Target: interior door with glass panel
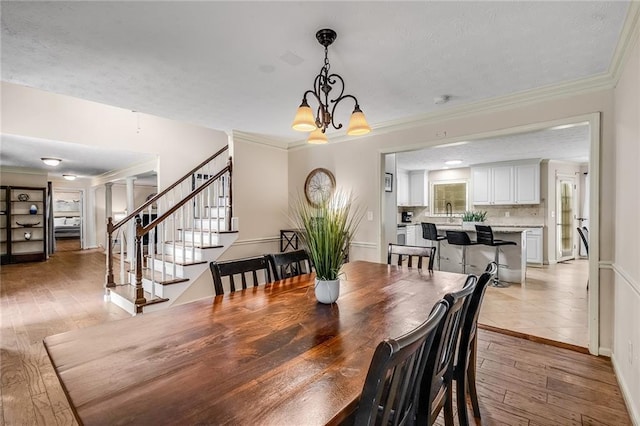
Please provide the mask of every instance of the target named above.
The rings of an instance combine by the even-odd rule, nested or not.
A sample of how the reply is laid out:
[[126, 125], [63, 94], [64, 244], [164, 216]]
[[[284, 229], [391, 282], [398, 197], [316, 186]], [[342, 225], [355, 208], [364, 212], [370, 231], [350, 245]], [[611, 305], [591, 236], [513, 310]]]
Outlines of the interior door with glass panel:
[[556, 176], [556, 240], [557, 261], [562, 261], [575, 258], [575, 248], [574, 239], [576, 227], [575, 198], [576, 185], [574, 177], [568, 177]]

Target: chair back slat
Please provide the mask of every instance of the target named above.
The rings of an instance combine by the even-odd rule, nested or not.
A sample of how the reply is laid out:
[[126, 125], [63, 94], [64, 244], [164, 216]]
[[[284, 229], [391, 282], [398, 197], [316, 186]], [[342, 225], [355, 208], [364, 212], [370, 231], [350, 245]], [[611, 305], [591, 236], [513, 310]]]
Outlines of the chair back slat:
[[585, 234], [586, 228], [582, 229], [579, 226], [577, 229], [581, 239], [585, 247], [585, 249], [588, 256], [589, 253], [589, 245], [587, 237]]
[[228, 277], [229, 284], [231, 293], [236, 291], [234, 275], [240, 275], [242, 289], [248, 289], [246, 273], [252, 273], [253, 283], [254, 288], [260, 284], [257, 273], [259, 271], [264, 271], [265, 282], [271, 282], [271, 275], [267, 260], [264, 256], [255, 257], [221, 262], [216, 261], [210, 262], [210, 268], [213, 278], [214, 288], [216, 295], [224, 294], [223, 281], [223, 277]]
[[437, 330], [445, 315], [448, 303], [442, 300], [434, 307], [428, 319], [414, 330], [396, 339], [386, 339], [378, 345], [374, 353], [365, 381], [359, 404], [355, 413], [354, 424], [358, 426], [383, 425], [413, 425], [420, 391], [420, 383], [425, 370], [426, 359], [431, 349]]
[[299, 250], [288, 252], [271, 254], [267, 255], [268, 260], [272, 270], [275, 281], [295, 276], [311, 273], [312, 269], [312, 265], [309, 256], [305, 250]]
[[494, 245], [494, 238], [491, 226], [481, 225], [475, 225], [477, 236], [476, 241], [477, 239], [478, 244], [490, 245]]
[[414, 257], [417, 261], [417, 268], [422, 270], [423, 264], [423, 259], [428, 259], [428, 270], [432, 272], [436, 249], [435, 247], [409, 246], [390, 243], [388, 247], [388, 251], [387, 264], [392, 265], [393, 256], [397, 256], [396, 264], [401, 267], [405, 259], [407, 259], [407, 267], [413, 267]]

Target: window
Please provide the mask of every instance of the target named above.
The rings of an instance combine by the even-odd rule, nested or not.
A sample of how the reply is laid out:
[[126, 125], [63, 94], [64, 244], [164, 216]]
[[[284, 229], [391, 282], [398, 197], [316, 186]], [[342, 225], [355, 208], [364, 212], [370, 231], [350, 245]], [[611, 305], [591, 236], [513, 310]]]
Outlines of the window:
[[432, 187], [432, 201], [431, 205], [433, 214], [446, 214], [450, 213], [455, 214], [463, 214], [467, 209], [467, 181], [462, 182], [452, 182], [434, 183]]

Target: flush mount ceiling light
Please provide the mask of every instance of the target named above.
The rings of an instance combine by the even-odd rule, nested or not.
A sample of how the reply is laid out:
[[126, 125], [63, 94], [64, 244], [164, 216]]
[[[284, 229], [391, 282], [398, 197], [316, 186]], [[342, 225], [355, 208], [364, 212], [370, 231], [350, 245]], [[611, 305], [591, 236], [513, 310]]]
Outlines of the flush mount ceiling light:
[[445, 161], [445, 164], [448, 165], [458, 165], [462, 163], [462, 160], [448, 160], [450, 161]]
[[61, 159], [53, 158], [48, 158], [44, 157], [46, 158], [41, 158], [44, 164], [51, 166], [55, 166], [59, 165], [62, 160]]
[[63, 174], [63, 178], [67, 180], [72, 181], [76, 179], [77, 177], [76, 175], [68, 174]]
[[[336, 73], [329, 74], [330, 64], [328, 58], [328, 46], [334, 42], [337, 36], [336, 32], [330, 29], [321, 29], [316, 34], [317, 41], [325, 48], [325, 55], [324, 64], [319, 73], [315, 78], [313, 90], [308, 90], [304, 93], [302, 102], [297, 111], [292, 126], [293, 130], [311, 132], [308, 143], [327, 143], [328, 141], [324, 134], [330, 124], [335, 129], [342, 129], [342, 123], [336, 124], [334, 115], [337, 105], [343, 100], [349, 98], [353, 99], [355, 106], [348, 125], [347, 134], [352, 136], [363, 135], [371, 131], [364, 115], [359, 106], [358, 100], [352, 95], [344, 95], [344, 79]], [[315, 117], [307, 101], [307, 95], [311, 95], [319, 103]], [[339, 91], [334, 98], [330, 99], [329, 94], [337, 83], [339, 83]], [[322, 138], [318, 134], [322, 132]]]

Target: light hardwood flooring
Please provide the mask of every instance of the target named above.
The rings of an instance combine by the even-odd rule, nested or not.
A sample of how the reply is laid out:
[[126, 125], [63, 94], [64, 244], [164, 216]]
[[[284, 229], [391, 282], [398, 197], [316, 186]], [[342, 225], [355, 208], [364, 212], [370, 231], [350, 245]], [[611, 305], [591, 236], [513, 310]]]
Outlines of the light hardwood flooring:
[[587, 298], [588, 292], [586, 286], [588, 275], [588, 260], [578, 259], [551, 265], [527, 268], [527, 274], [525, 285], [513, 284], [506, 288], [488, 287], [483, 304], [479, 320], [480, 324], [577, 346], [585, 348], [588, 346]]
[[[123, 310], [103, 301], [104, 256], [100, 250], [60, 251], [45, 262], [1, 266], [0, 271], [0, 367], [0, 425], [76, 425], [63, 392], [43, 347], [42, 340], [45, 336], [128, 317]], [[487, 331], [479, 330], [478, 384], [483, 425], [631, 425], [609, 360]]]

